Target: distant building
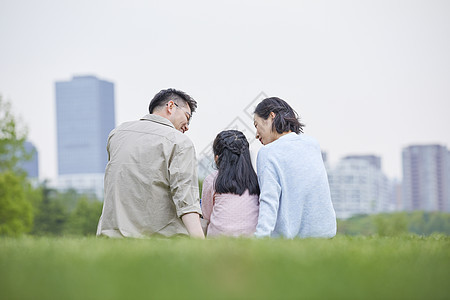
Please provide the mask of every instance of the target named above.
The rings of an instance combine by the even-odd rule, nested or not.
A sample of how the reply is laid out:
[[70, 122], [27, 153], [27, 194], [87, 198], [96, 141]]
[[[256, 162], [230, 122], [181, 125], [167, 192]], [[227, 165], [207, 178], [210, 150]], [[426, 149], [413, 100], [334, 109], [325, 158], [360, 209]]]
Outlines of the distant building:
[[391, 189], [390, 182], [381, 169], [381, 161], [380, 157], [370, 155], [368, 156], [348, 156], [341, 159], [337, 166], [328, 170], [328, 175], [332, 201], [338, 218], [347, 218], [357, 214], [371, 214], [393, 210], [393, 206], [391, 203]]
[[391, 184], [391, 205], [393, 210], [398, 211], [402, 211], [404, 210], [403, 205], [403, 195], [402, 197], [403, 191], [403, 186], [402, 181], [401, 181], [397, 179], [390, 180]]
[[36, 148], [31, 142], [27, 141], [24, 144], [24, 146], [26, 153], [30, 153], [32, 155], [30, 160], [26, 161], [20, 163], [20, 167], [27, 173], [27, 177], [31, 179], [36, 179], [36, 181], [39, 177], [38, 152]]
[[403, 167], [403, 209], [409, 211], [415, 210], [436, 211], [450, 211], [450, 153], [445, 146], [437, 145], [413, 145], [403, 149], [402, 153]]
[[112, 82], [101, 80], [93, 76], [75, 76], [72, 80], [55, 82], [57, 125], [58, 167], [58, 187], [62, 189], [72, 188], [84, 192], [95, 192], [98, 196], [102, 197], [104, 173], [108, 158], [106, 148], [108, 134], [115, 126], [114, 86]]
[[345, 160], [356, 159], [360, 160], [364, 160], [366, 161], [374, 167], [379, 170], [381, 170], [381, 159], [379, 156], [373, 155], [350, 155], [343, 158]]

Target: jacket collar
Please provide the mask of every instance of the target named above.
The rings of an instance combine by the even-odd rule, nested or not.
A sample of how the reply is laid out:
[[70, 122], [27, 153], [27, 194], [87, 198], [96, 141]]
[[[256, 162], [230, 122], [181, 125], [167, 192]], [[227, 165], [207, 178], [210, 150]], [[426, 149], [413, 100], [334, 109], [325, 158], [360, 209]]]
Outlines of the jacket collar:
[[150, 121], [154, 122], [171, 127], [175, 129], [174, 125], [167, 119], [161, 116], [153, 114], [148, 114], [144, 116], [139, 120], [148, 121]]

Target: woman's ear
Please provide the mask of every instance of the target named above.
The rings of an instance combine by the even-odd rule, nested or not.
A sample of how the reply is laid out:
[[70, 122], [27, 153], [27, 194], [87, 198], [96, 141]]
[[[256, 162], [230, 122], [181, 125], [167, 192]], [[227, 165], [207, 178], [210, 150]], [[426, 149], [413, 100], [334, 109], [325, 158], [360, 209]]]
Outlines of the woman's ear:
[[272, 119], [272, 121], [275, 117], [276, 115], [273, 111], [272, 113], [271, 111], [270, 116]]

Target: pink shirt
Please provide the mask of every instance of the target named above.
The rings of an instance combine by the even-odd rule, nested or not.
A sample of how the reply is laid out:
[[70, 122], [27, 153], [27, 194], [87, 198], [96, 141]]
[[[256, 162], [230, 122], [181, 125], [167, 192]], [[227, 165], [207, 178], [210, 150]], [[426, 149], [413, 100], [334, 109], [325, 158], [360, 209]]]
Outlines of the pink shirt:
[[257, 195], [250, 195], [247, 189], [242, 196], [234, 194], [215, 194], [214, 183], [218, 173], [217, 171], [207, 176], [203, 182], [202, 201], [201, 199], [203, 216], [208, 222], [207, 236], [211, 237], [223, 235], [228, 236], [253, 236], [255, 232], [258, 219], [259, 207], [259, 199]]

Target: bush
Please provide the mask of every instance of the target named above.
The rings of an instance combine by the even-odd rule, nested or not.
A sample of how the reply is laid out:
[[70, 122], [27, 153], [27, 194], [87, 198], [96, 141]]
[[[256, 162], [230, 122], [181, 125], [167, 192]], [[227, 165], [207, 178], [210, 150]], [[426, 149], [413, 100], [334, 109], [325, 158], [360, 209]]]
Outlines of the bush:
[[85, 196], [79, 200], [77, 205], [75, 209], [71, 214], [68, 221], [67, 226], [67, 232], [71, 234], [87, 236], [88, 235], [95, 235], [98, 223], [102, 210], [102, 202], [95, 199], [89, 199]]
[[15, 236], [29, 232], [32, 226], [33, 218], [32, 206], [25, 196], [24, 184], [26, 183], [23, 177], [16, 175], [11, 172], [7, 172], [3, 173], [0, 173], [0, 235]]
[[387, 214], [387, 213], [375, 215], [358, 215], [345, 220], [338, 220], [338, 233], [348, 235], [372, 235], [377, 234], [381, 236], [396, 236], [408, 233], [412, 233], [422, 235], [430, 235], [436, 233], [441, 234], [450, 235], [450, 214], [442, 212], [430, 212], [417, 211], [413, 212], [402, 212]]

